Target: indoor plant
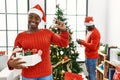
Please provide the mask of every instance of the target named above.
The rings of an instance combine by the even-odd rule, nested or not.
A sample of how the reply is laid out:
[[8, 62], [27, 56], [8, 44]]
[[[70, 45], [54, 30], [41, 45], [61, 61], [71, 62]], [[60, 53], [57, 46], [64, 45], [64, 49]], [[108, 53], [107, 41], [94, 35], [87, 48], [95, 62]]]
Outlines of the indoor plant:
[[118, 51], [117, 54], [118, 59], [120, 62], [120, 51]]

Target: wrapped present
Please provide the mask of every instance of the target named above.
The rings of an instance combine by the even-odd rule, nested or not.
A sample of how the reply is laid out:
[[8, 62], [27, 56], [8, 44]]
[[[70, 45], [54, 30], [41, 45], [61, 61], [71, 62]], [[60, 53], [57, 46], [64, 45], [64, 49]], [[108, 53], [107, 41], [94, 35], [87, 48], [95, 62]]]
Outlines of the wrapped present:
[[115, 71], [113, 77], [113, 79], [111, 80], [120, 80], [120, 66], [116, 66]]
[[75, 73], [69, 72], [65, 72], [65, 76], [64, 79], [67, 80], [83, 80], [82, 75], [80, 75]]
[[6, 51], [0, 51], [0, 56], [7, 54], [6, 53]]
[[23, 61], [27, 63], [23, 63], [22, 65], [27, 66], [33, 66], [42, 61], [41, 56], [38, 54], [33, 54], [35, 55], [23, 56], [19, 56], [14, 58], [21, 58], [20, 61], [23, 62]]
[[42, 52], [43, 51], [39, 50], [37, 52], [34, 50], [32, 50], [34, 52], [29, 51], [31, 50], [24, 51], [23, 51], [20, 49], [16, 50], [18, 51], [13, 51], [14, 53], [14, 59], [18, 58], [22, 58], [20, 60], [22, 63], [23, 61], [26, 62], [21, 65], [26, 66], [33, 66], [42, 61], [41, 56]]

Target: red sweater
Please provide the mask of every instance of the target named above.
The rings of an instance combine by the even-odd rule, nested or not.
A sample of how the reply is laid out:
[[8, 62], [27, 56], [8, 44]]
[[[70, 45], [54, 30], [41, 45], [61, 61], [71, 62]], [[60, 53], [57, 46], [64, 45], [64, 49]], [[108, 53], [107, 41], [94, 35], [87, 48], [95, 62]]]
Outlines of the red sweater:
[[93, 30], [88, 32], [86, 38], [86, 39], [84, 42], [83, 40], [81, 44], [85, 46], [85, 54], [86, 58], [98, 58], [99, 54], [98, 56], [98, 50], [100, 43], [100, 35], [99, 31], [95, 28]]
[[35, 49], [42, 50], [42, 62], [39, 63], [34, 66], [33, 66], [26, 68], [22, 69], [22, 76], [29, 78], [33, 78], [46, 76], [52, 73], [52, 67], [50, 57], [50, 44], [53, 43], [62, 47], [67, 47], [69, 40], [68, 42], [69, 38], [69, 33], [67, 32], [61, 32], [60, 36], [59, 36], [51, 31], [47, 29], [40, 29], [38, 32], [32, 33], [23, 32], [19, 34], [18, 35], [16, 38], [14, 46], [18, 46], [23, 48], [24, 50], [31, 49]]

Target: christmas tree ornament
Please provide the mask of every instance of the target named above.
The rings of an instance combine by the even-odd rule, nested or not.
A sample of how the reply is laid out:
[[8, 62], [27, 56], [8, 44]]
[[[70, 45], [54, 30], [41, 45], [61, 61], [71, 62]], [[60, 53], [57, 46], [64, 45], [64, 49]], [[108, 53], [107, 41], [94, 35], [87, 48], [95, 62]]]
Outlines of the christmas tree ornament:
[[[53, 72], [53, 79], [56, 80], [64, 80], [64, 73], [69, 71], [70, 72], [78, 74], [83, 71], [82, 70], [82, 69], [78, 62], [75, 60], [77, 59], [79, 54], [78, 53], [76, 50], [77, 47], [74, 41], [72, 41], [72, 33], [73, 33], [70, 28], [70, 25], [69, 27], [67, 21], [66, 23], [67, 18], [65, 18], [62, 8], [61, 10], [59, 4], [57, 4], [56, 7], [56, 11], [55, 15], [57, 16], [53, 19], [54, 24], [59, 24], [58, 22], [60, 21], [65, 22], [67, 30], [68, 31], [70, 35], [69, 37], [69, 41], [70, 41], [68, 46], [65, 48], [60, 47], [52, 44], [51, 46], [50, 44], [50, 55], [52, 64]], [[56, 29], [52, 27], [50, 27], [50, 31], [51, 30], [56, 33], [59, 34], [62, 32], [60, 29], [56, 28]]]

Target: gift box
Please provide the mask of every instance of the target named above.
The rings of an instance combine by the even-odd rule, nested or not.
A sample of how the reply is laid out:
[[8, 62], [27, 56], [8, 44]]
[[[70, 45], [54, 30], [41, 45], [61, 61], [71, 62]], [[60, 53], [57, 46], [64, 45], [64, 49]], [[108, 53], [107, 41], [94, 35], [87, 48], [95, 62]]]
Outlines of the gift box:
[[8, 54], [6, 52], [6, 51], [0, 51], [0, 56]]
[[111, 80], [120, 80], [120, 66], [116, 66], [115, 71], [113, 77], [113, 79]]
[[42, 51], [40, 50], [35, 49], [23, 51], [21, 48], [19, 48], [15, 49], [12, 53], [14, 54], [14, 59], [18, 58], [22, 58], [18, 61], [23, 62], [23, 61], [26, 62], [21, 65], [25, 66], [33, 66], [42, 61], [41, 57], [42, 53]]
[[41, 56], [38, 54], [32, 54], [34, 55], [24, 56], [19, 56], [14, 58], [21, 58], [20, 61], [25, 61], [26, 63], [21, 64], [24, 66], [33, 66], [42, 61]]
[[82, 75], [81, 75], [74, 73], [69, 72], [65, 72], [65, 76], [64, 79], [67, 80], [83, 80]]

